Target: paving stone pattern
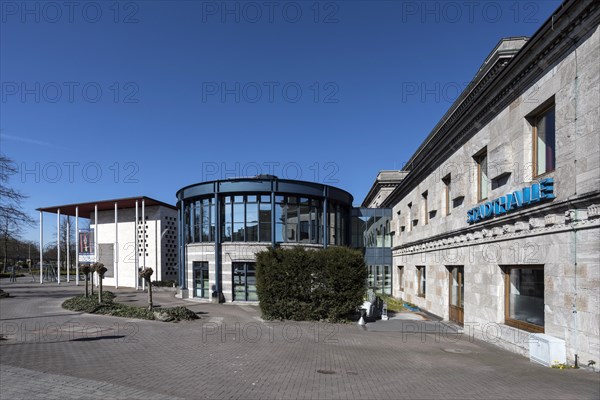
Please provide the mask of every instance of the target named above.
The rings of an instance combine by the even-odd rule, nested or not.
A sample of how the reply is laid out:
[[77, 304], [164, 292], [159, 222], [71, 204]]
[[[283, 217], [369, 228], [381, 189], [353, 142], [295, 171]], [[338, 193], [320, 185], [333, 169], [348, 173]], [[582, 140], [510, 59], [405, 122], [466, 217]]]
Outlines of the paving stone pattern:
[[[425, 335], [412, 330], [401, 332], [365, 329], [355, 324], [336, 324], [263, 321], [257, 306], [239, 305], [219, 305], [178, 300], [170, 292], [156, 292], [155, 303], [164, 306], [184, 304], [201, 315], [201, 320], [176, 323], [134, 320], [70, 312], [60, 306], [65, 299], [85, 290], [72, 284], [36, 284], [22, 277], [17, 283], [0, 282], [0, 287], [15, 297], [0, 299], [0, 332], [8, 339], [0, 341], [0, 399], [27, 398], [105, 398], [284, 399], [479, 399], [486, 398], [517, 399], [600, 398], [600, 374], [582, 370], [556, 370], [533, 364], [527, 359], [486, 343], [439, 329]], [[131, 304], [144, 305], [146, 294], [129, 289], [107, 288]]]

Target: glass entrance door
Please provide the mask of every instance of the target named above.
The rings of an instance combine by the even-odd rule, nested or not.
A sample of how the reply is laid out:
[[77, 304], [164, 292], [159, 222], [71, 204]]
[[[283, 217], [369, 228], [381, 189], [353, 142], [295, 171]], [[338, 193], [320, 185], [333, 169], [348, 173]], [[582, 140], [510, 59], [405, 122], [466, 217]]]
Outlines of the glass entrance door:
[[193, 273], [194, 289], [193, 296], [200, 298], [209, 298], [209, 269], [208, 262], [193, 262]]
[[453, 267], [450, 267], [450, 273], [449, 296], [450, 300], [449, 317], [450, 320], [458, 324], [463, 325], [464, 323], [464, 267], [460, 266]]
[[251, 262], [234, 262], [232, 266], [233, 271], [233, 301], [258, 301], [258, 297], [256, 291], [256, 276], [255, 263]]

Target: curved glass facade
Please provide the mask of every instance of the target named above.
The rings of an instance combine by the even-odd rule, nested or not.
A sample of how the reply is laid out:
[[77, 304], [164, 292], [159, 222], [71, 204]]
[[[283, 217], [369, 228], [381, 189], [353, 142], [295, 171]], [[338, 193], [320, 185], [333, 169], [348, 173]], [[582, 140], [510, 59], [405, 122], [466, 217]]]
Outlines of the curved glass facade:
[[[194, 199], [185, 204], [184, 213], [186, 243], [215, 242], [219, 233], [221, 242], [267, 242], [324, 244], [324, 199], [305, 196], [262, 193], [256, 194], [228, 194], [217, 198], [213, 195]], [[328, 244], [337, 245], [348, 245], [349, 207], [337, 202], [329, 201], [327, 214]], [[217, 217], [219, 220], [220, 232], [217, 234]], [[220, 205], [217, 212], [217, 201]]]
[[[327, 247], [331, 245], [349, 246], [351, 242], [351, 214], [353, 197], [350, 193], [331, 186], [310, 182], [281, 179], [271, 175], [260, 175], [253, 178], [241, 178], [204, 182], [184, 187], [177, 192], [178, 206], [178, 246], [179, 282], [182, 289], [193, 286], [192, 297], [207, 298], [209, 292], [220, 301], [257, 301], [254, 254], [262, 249], [283, 244]], [[195, 244], [207, 245], [200, 249], [194, 249]], [[237, 246], [238, 242], [248, 245]]]
[[332, 245], [350, 245], [350, 213], [352, 206], [352, 197], [349, 193], [330, 186], [309, 182], [280, 180], [274, 177], [264, 178], [257, 177], [201, 183], [182, 189], [178, 192], [179, 204], [183, 219], [182, 230], [185, 235], [185, 243], [263, 242], [270, 243], [294, 243]]

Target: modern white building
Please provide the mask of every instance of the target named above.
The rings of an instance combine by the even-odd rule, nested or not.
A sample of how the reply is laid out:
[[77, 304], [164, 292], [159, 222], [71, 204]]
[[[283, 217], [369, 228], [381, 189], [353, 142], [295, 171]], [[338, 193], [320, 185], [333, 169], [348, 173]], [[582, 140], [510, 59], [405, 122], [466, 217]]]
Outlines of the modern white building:
[[[145, 267], [154, 269], [152, 279], [157, 281], [178, 280], [177, 257], [177, 210], [174, 206], [144, 196], [107, 200], [40, 208], [40, 242], [43, 247], [43, 213], [57, 214], [57, 231], [60, 231], [60, 216], [75, 216], [76, 232], [76, 258], [79, 264], [86, 264], [100, 261], [109, 270], [105, 273], [104, 284], [108, 286], [138, 288], [144, 284], [138, 277], [138, 269]], [[79, 230], [79, 218], [89, 219], [89, 230]], [[44, 265], [42, 256], [39, 264]], [[40, 273], [40, 283], [44, 279]], [[59, 251], [59, 266], [61, 256]]]
[[[589, 360], [600, 362], [600, 2], [565, 1], [552, 17], [530, 38], [511, 38], [502, 40], [485, 61], [476, 76], [408, 161], [404, 178], [376, 202], [377, 206], [392, 208], [393, 254], [392, 294], [441, 317], [464, 326], [466, 332], [521, 354], [530, 354], [530, 333], [541, 333], [563, 345], [569, 362], [586, 365]], [[379, 187], [375, 184], [362, 206], [367, 207], [377, 199]]]

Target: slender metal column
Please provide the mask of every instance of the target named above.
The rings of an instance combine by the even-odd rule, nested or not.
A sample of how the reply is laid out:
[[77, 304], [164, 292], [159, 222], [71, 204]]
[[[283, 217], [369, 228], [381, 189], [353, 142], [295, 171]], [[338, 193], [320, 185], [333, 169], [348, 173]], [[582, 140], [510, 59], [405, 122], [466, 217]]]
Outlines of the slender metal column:
[[57, 212], [57, 283], [60, 284], [60, 264], [61, 260], [60, 253], [60, 209], [58, 209]]
[[[146, 263], [146, 234], [145, 203], [145, 199], [142, 199], [142, 240], [142, 257], [143, 269], [147, 268]], [[145, 290], [145, 279], [142, 279], [142, 290]]]
[[277, 225], [276, 216], [275, 189], [272, 185], [271, 190], [271, 222], [270, 220], [271, 226], [271, 236], [272, 248], [275, 249], [276, 247], [276, 233]]
[[181, 239], [182, 235], [182, 217], [181, 217], [183, 206], [183, 201], [179, 201], [177, 205], [178, 206], [177, 219], [177, 244], [178, 266], [178, 282], [180, 289], [183, 289], [183, 285], [182, 260], [182, 247], [183, 247]]
[[118, 219], [117, 202], [115, 202], [114, 205], [114, 209], [115, 229], [115, 233], [114, 256], [114, 268], [115, 284], [115, 288], [118, 288], [118, 263], [119, 257], [118, 252], [119, 254], [118, 232]]
[[326, 248], [328, 247], [329, 236], [328, 205], [328, 201], [327, 197], [324, 198], [323, 209], [323, 247]]
[[66, 255], [67, 273], [67, 283], [71, 282], [70, 281], [70, 223], [69, 216], [67, 216], [67, 225], [66, 246], [67, 251]]
[[40, 265], [40, 284], [43, 284], [43, 213], [44, 212], [40, 211], [40, 224], [39, 241], [39, 245]]
[[[187, 265], [188, 267], [187, 260], [187, 254], [185, 226], [185, 208], [183, 208], [182, 211], [182, 226], [184, 226], [184, 232], [181, 234], [183, 235], [182, 240], [183, 245], [184, 243], [183, 250], [183, 257], [182, 255], [183, 263], [183, 275], [184, 279], [183, 286], [184, 289], [188, 289], [187, 283], [188, 283], [187, 279], [188, 277], [187, 270], [188, 272]], [[185, 206], [185, 202], [183, 200], [182, 202], [183, 206]]]
[[215, 210], [217, 218], [215, 218], [216, 231], [215, 242], [215, 284], [219, 303], [221, 298], [222, 292], [222, 271], [221, 240], [221, 231], [222, 231], [220, 214], [221, 216], [221, 210], [220, 199], [218, 193], [218, 185], [215, 191]]
[[154, 241], [155, 247], [155, 270], [154, 272], [155, 280], [161, 280], [162, 272], [162, 262], [159, 262], [159, 255], [158, 251], [159, 243], [159, 235], [161, 235], [160, 240], [162, 240], [162, 235], [159, 229], [158, 224], [158, 219], [155, 219], [154, 221], [155, 243]]
[[76, 206], [75, 211], [75, 230], [76, 246], [75, 257], [76, 271], [76, 275], [75, 282], [76, 280], [76, 285], [79, 285], [79, 226], [78, 222], [79, 214], [79, 210], [78, 206]]
[[135, 205], [135, 216], [134, 239], [134, 251], [135, 249], [134, 268], [135, 269], [134, 273], [135, 289], [138, 290], [139, 288], [139, 279], [138, 275], [139, 267], [138, 243], [139, 227], [139, 215], [138, 200], [136, 200]]
[[[98, 207], [96, 203], [95, 208], [95, 218], [94, 239], [94, 259], [96, 263], [99, 261], [99, 244], [98, 219]], [[98, 279], [96, 279], [96, 286], [98, 286]]]

